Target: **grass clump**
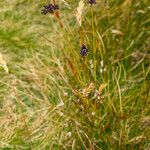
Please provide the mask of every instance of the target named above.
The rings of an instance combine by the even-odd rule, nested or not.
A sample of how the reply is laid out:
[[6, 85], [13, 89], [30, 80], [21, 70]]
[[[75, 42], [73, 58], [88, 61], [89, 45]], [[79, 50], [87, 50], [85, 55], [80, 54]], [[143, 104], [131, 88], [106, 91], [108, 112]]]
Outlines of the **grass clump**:
[[[10, 4], [8, 1], [0, 3], [1, 8], [0, 15], [2, 25], [0, 29], [0, 43], [1, 47], [0, 52], [3, 55], [6, 62], [5, 67], [1, 68], [0, 77], [0, 120], [0, 148], [3, 149], [69, 149], [89, 149], [93, 150], [100, 149], [149, 149], [149, 106], [150, 72], [149, 61], [150, 55], [148, 50], [149, 46], [149, 13], [148, 0], [142, 1], [131, 1], [127, 0], [123, 1], [89, 1], [89, 3], [84, 1], [77, 2], [63, 1], [51, 1], [52, 6], [59, 5], [59, 9], [50, 11], [54, 12], [46, 15], [39, 14], [44, 4], [39, 1], [19, 1], [15, 0]], [[2, 70], [6, 68], [6, 63], [9, 69], [9, 73]]]

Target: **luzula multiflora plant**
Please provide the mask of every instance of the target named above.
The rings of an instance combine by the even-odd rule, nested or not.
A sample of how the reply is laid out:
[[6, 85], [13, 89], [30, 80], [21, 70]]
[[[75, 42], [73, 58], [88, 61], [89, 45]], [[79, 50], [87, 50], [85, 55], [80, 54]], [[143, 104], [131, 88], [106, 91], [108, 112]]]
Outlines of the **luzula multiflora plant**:
[[[106, 94], [105, 96], [103, 93], [107, 84], [103, 83], [97, 85], [96, 76], [96, 68], [95, 63], [96, 59], [95, 54], [96, 56], [94, 45], [95, 44], [94, 37], [95, 32], [94, 29], [93, 5], [96, 4], [96, 0], [88, 0], [86, 4], [85, 4], [83, 0], [81, 0], [77, 9], [76, 17], [77, 19], [78, 25], [79, 37], [78, 41], [80, 49], [78, 51], [79, 58], [80, 62], [78, 62], [80, 67], [83, 67], [79, 69], [74, 65], [74, 61], [75, 59], [68, 56], [65, 56], [65, 61], [67, 65], [65, 66], [69, 66], [72, 73], [72, 75], [68, 75], [68, 77], [72, 78], [69, 83], [67, 83], [68, 86], [72, 91], [75, 97], [74, 102], [70, 107], [72, 107], [72, 110], [76, 110], [76, 112], [73, 117], [77, 117], [79, 122], [84, 126], [88, 127], [89, 129], [93, 128], [93, 130], [95, 130], [101, 126], [101, 128], [102, 129], [95, 133], [95, 134], [99, 135], [101, 132], [101, 130], [106, 130], [104, 129], [108, 127], [102, 126], [100, 124], [99, 120], [101, 119], [100, 108], [103, 108], [102, 104], [104, 99], [105, 99]], [[82, 28], [82, 14], [84, 7], [87, 3], [88, 6], [90, 4], [89, 8], [91, 13], [91, 25], [90, 27], [92, 32], [91, 41], [87, 43], [86, 36], [85, 38], [83, 33], [87, 30], [86, 27]], [[55, 4], [57, 3], [53, 3], [46, 6], [44, 6], [43, 14], [45, 14], [49, 13], [53, 14], [60, 8]], [[90, 55], [93, 65], [92, 71], [86, 66], [88, 66], [89, 58], [88, 54]], [[88, 136], [92, 135], [92, 130], [90, 131], [86, 131]], [[67, 70], [69, 68], [64, 68]], [[92, 72], [92, 75], [89, 74]], [[57, 6], [56, 8], [53, 6]]]
[[[76, 11], [76, 17], [78, 25], [79, 31], [78, 29], [79, 38], [79, 42], [77, 43], [81, 44], [79, 46], [80, 48], [79, 57], [81, 57], [81, 62], [82, 72], [78, 72], [78, 67], [77, 69], [74, 65], [74, 61], [73, 63], [70, 57], [69, 59], [66, 55], [65, 58], [66, 62], [68, 63], [72, 71], [73, 76], [78, 80], [76, 80], [80, 85], [84, 85], [83, 82], [86, 83], [91, 81], [86, 81], [86, 79], [87, 78], [83, 77], [89, 69], [86, 70], [87, 64], [88, 66], [87, 61], [89, 62], [86, 57], [87, 57], [88, 53], [92, 53], [94, 67], [92, 70], [94, 69], [94, 74], [92, 75], [95, 79], [96, 82], [96, 74], [95, 57], [94, 39], [94, 23], [93, 12], [93, 8], [92, 8], [95, 3], [96, 5], [96, 0], [87, 0], [85, 4], [85, 2], [84, 0], [80, 0], [79, 4]], [[82, 28], [83, 13], [84, 7], [85, 5], [89, 6], [87, 5], [91, 4], [91, 7], [88, 8], [91, 9], [91, 23], [92, 37], [92, 41], [90, 41], [90, 45], [87, 43], [86, 38], [83, 33], [87, 30], [86, 27]], [[59, 9], [60, 9], [58, 5], [55, 0], [53, 0], [53, 3], [51, 4], [44, 5], [44, 7], [42, 10], [42, 14], [47, 14], [49, 13], [55, 15], [58, 20], [62, 28], [63, 26], [60, 19], [59, 14]], [[83, 78], [85, 78], [85, 81], [83, 81]], [[94, 52], [94, 56], [93, 54]], [[90, 79], [89, 77], [88, 79]]]

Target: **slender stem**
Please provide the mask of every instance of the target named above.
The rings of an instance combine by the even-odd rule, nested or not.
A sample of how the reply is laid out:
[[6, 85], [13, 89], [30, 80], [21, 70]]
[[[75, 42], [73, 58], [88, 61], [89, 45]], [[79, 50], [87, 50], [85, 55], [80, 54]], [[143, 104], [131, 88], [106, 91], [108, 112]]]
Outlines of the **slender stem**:
[[53, 4], [56, 4], [56, 2], [57, 1], [53, 0]]
[[94, 71], [94, 79], [96, 82], [96, 68], [95, 55], [95, 47], [94, 43], [95, 45], [94, 40], [94, 15], [92, 7], [92, 4], [91, 7], [91, 19], [92, 33], [92, 44], [93, 54], [94, 56], [93, 57]]
[[[59, 22], [60, 25], [63, 29], [63, 23], [61, 21], [59, 11], [56, 11], [54, 14]], [[56, 0], [53, 0], [53, 4], [55, 5], [56, 4]]]
[[[93, 9], [91, 9], [91, 17], [92, 21], [91, 19], [92, 29], [92, 39], [93, 49], [94, 51], [94, 18]], [[92, 6], [91, 5], [91, 7], [92, 7]], [[95, 51], [94, 52], [95, 54]]]

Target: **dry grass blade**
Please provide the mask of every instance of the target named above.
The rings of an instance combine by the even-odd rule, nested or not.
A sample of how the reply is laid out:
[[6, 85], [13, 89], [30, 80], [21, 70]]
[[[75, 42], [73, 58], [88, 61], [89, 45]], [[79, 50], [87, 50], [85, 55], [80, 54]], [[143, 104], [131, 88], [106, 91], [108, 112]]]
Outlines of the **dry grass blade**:
[[114, 34], [120, 35], [124, 35], [124, 33], [117, 29], [113, 29], [110, 31]]

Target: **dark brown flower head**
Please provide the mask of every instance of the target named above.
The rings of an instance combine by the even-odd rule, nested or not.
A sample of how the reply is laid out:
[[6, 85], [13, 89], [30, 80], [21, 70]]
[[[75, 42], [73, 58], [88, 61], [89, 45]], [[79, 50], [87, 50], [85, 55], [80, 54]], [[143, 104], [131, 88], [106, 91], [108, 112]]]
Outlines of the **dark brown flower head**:
[[42, 6], [44, 7], [41, 12], [41, 13], [45, 15], [49, 13], [53, 14], [54, 12], [54, 10], [58, 10], [59, 8], [60, 7], [56, 4], [52, 5], [54, 4], [50, 4]]
[[89, 2], [92, 6], [92, 4], [96, 4], [96, 0], [88, 0], [88, 4]]
[[49, 13], [53, 13], [52, 14], [54, 13], [53, 9], [53, 5], [51, 4], [46, 5], [42, 6], [44, 7], [41, 12], [41, 13], [45, 15]]
[[81, 52], [80, 53], [82, 57], [85, 57], [88, 53], [89, 51], [86, 45], [84, 44], [82, 44], [81, 48]]
[[53, 7], [54, 10], [59, 10], [59, 6], [56, 4], [54, 4]]

